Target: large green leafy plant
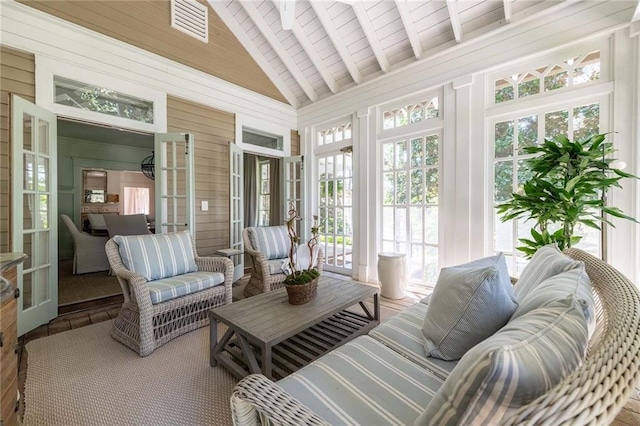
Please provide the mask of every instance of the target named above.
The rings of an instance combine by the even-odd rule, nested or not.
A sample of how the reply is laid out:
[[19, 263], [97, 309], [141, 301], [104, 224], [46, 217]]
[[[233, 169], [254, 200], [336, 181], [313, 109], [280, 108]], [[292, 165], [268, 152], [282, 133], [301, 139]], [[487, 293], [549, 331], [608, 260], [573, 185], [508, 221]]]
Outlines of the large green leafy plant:
[[605, 216], [608, 215], [638, 222], [633, 218], [626, 215], [618, 208], [606, 205], [605, 197], [600, 196], [612, 187], [621, 187], [619, 181], [624, 178], [637, 178], [616, 168], [613, 158], [609, 158], [614, 150], [612, 144], [604, 141], [606, 135], [599, 134], [573, 141], [564, 136], [557, 136], [552, 139], [546, 139], [542, 145], [523, 148], [530, 154], [538, 155], [525, 161], [534, 176], [524, 184], [521, 191], [512, 194], [512, 199], [496, 206], [503, 222], [521, 218], [534, 221], [535, 225], [531, 228], [531, 239], [523, 238], [518, 240], [524, 245], [517, 248], [530, 257], [543, 245], [557, 243], [561, 250], [571, 247], [580, 241], [581, 237], [574, 234], [576, 226], [580, 224], [600, 230], [602, 222], [614, 226]]

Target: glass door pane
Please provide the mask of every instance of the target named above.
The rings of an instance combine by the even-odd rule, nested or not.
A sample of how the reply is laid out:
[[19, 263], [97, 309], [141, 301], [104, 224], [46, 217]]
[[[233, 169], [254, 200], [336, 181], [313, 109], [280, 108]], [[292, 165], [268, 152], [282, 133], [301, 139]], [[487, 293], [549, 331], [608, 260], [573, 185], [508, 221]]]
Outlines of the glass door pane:
[[439, 225], [438, 221], [439, 175], [438, 161], [439, 157], [439, 134], [433, 134], [404, 140], [382, 143], [382, 192], [381, 219], [382, 231], [381, 252], [398, 252], [406, 254], [409, 281], [415, 284], [425, 286], [435, 283], [438, 269], [438, 255], [439, 245], [438, 241]]
[[160, 195], [156, 197], [156, 233], [178, 232], [184, 230], [189, 230], [194, 236], [195, 230], [193, 179], [193, 138], [192, 134], [173, 133], [169, 134], [155, 134], [155, 165], [156, 193]]
[[326, 155], [318, 158], [318, 190], [319, 198], [318, 202], [319, 214], [319, 240], [324, 252], [324, 262], [329, 270], [351, 270], [353, 262], [353, 163], [352, 152], [340, 152]]
[[21, 302], [18, 309], [18, 333], [21, 335], [49, 321], [57, 316], [57, 222], [55, 214], [57, 210], [56, 199], [52, 191], [57, 190], [56, 149], [56, 115], [14, 96], [12, 100], [13, 104], [12, 117], [13, 159], [13, 197], [12, 210], [14, 217], [23, 219], [13, 221], [13, 240], [12, 251], [27, 253], [28, 258], [18, 269], [18, 285], [21, 291]]

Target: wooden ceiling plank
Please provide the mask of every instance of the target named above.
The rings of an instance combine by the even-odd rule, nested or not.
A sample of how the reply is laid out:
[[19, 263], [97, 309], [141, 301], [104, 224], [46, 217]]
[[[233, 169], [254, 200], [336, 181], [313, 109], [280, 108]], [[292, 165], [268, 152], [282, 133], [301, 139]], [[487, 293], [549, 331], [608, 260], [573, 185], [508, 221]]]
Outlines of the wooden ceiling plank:
[[512, 13], [513, 15], [512, 8], [512, 0], [503, 0], [503, 6], [504, 10], [505, 22], [508, 24], [512, 22]]
[[329, 38], [333, 44], [342, 60], [349, 72], [353, 81], [358, 85], [362, 80], [361, 74], [355, 62], [352, 58], [346, 46], [343, 42], [339, 35], [338, 29], [329, 15], [323, 2], [309, 1], [320, 22], [324, 28]]
[[353, 10], [376, 58], [382, 71], [386, 73], [390, 67], [389, 61], [385, 53], [379, 38], [377, 35], [372, 23], [368, 16], [363, 3], [355, 0], [352, 4]]
[[460, 17], [458, 13], [458, 8], [455, 0], [446, 0], [446, 3], [450, 18], [451, 24], [456, 42], [459, 43], [462, 41], [462, 29], [461, 24]]
[[415, 57], [417, 59], [421, 59], [423, 51], [416, 27], [414, 20], [411, 16], [407, 1], [405, 0], [396, 0], [396, 5], [406, 32]]
[[318, 52], [304, 30], [296, 20], [293, 25], [292, 32], [297, 39], [301, 46], [316, 68], [326, 84], [333, 94], [338, 92], [338, 86], [336, 81], [330, 73], [328, 68], [324, 63]]
[[224, 3], [214, 0], [207, 0], [214, 10], [253, 58], [260, 67], [267, 75], [282, 94], [295, 109], [301, 105], [297, 98], [284, 81], [281, 75], [277, 73], [261, 51], [257, 47], [242, 28], [240, 24], [227, 8]]
[[272, 48], [288, 69], [289, 71], [311, 101], [314, 102], [318, 99], [317, 93], [287, 50], [282, 44], [261, 13], [253, 2], [248, 1], [246, 2], [240, 2], [246, 13], [252, 20]]

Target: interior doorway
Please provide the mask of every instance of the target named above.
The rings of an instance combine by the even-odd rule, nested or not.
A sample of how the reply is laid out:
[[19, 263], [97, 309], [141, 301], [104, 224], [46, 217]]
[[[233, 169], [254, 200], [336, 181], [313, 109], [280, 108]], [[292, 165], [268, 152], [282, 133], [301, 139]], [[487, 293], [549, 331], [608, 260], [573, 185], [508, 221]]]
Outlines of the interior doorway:
[[244, 172], [244, 227], [267, 226], [284, 225], [284, 214], [282, 208], [282, 188], [281, 175], [282, 159], [244, 152], [243, 156]]
[[[74, 255], [74, 241], [69, 226], [62, 221], [61, 215], [68, 216], [76, 228], [86, 236], [102, 240], [106, 238], [106, 231], [98, 226], [92, 225], [89, 219], [107, 214], [126, 214], [143, 213], [148, 215], [148, 221], [154, 221], [155, 182], [141, 172], [140, 166], [144, 159], [154, 154], [154, 134], [130, 131], [93, 123], [59, 118], [57, 124], [58, 134], [58, 207], [57, 216], [59, 221], [58, 256], [58, 304], [60, 313], [72, 311], [80, 307], [112, 303], [122, 297], [122, 291], [116, 277], [109, 275], [108, 264], [104, 270], [86, 270], [74, 275], [73, 259]], [[93, 269], [102, 269], [106, 266], [98, 266]]]

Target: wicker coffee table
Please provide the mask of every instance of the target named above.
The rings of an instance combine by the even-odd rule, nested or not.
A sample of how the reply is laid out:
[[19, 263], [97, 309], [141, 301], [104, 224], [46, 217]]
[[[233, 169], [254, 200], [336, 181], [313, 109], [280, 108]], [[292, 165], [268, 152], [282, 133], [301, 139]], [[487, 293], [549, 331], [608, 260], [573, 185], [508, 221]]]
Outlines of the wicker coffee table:
[[[285, 288], [251, 297], [210, 311], [210, 366], [222, 364], [236, 376], [242, 378], [252, 373], [261, 373], [274, 380], [284, 377], [335, 348], [368, 331], [379, 324], [380, 312], [378, 291], [375, 287], [321, 276], [316, 298], [304, 305], [289, 305]], [[219, 320], [230, 327], [219, 342], [217, 334], [217, 325]], [[363, 302], [373, 296], [373, 311]]]

